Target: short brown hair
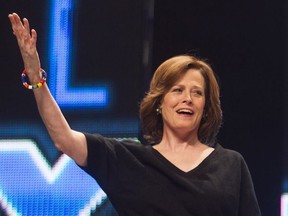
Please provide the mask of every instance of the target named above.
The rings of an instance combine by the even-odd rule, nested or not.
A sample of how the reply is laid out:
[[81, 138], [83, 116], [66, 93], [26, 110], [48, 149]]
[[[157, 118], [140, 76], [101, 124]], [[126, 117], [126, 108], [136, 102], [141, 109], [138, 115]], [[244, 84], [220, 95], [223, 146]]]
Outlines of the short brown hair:
[[200, 71], [205, 81], [205, 106], [202, 119], [199, 126], [198, 135], [200, 141], [208, 145], [214, 145], [216, 140], [217, 135], [222, 122], [222, 112], [220, 102], [220, 95], [218, 82], [212, 69], [206, 62], [190, 55], [179, 55], [171, 58], [162, 63], [155, 72], [150, 83], [150, 88], [148, 92], [141, 102], [140, 105], [140, 120], [141, 120], [144, 137], [149, 143], [158, 143], [161, 141], [163, 134], [163, 123], [162, 116], [157, 114], [157, 109], [164, 96], [175, 83], [190, 69], [195, 69]]

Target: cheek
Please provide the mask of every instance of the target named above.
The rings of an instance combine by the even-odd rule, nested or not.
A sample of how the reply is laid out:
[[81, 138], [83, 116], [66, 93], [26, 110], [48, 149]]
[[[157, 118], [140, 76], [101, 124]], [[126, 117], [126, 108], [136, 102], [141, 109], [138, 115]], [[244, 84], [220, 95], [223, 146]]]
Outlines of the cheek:
[[199, 112], [202, 114], [204, 114], [205, 104], [205, 100], [203, 101], [199, 101], [198, 108]]
[[201, 102], [202, 109], [204, 109], [206, 104], [206, 100], [205, 97], [204, 97]]
[[203, 113], [205, 108], [205, 103], [204, 101], [201, 107], [202, 111]]
[[173, 117], [175, 113], [175, 109], [173, 109], [177, 106], [176, 104], [178, 103], [172, 100], [168, 100], [170, 101], [163, 101], [162, 105], [161, 103], [162, 112], [162, 116], [163, 120], [168, 119], [174, 118]]
[[162, 109], [167, 109], [167, 110], [172, 108], [176, 106], [178, 102], [178, 99], [175, 97], [171, 97], [173, 96], [166, 95], [163, 99], [162, 103], [161, 104]]

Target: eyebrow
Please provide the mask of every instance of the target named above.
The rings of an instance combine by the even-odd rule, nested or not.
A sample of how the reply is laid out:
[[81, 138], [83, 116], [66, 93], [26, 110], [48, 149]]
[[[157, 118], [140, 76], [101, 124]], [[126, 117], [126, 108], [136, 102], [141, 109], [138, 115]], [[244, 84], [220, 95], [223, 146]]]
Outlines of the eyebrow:
[[[204, 86], [194, 85], [193, 84], [192, 88], [196, 88], [205, 90], [205, 87]], [[179, 87], [183, 87], [186, 85], [179, 84], [176, 84], [172, 85], [172, 88], [178, 86]]]

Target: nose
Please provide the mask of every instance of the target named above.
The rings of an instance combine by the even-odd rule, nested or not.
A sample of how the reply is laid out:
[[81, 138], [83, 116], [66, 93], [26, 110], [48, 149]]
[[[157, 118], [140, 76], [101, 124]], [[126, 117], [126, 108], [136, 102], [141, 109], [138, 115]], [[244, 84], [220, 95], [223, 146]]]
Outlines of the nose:
[[192, 98], [190, 92], [185, 92], [183, 96], [183, 103], [190, 104], [192, 104]]

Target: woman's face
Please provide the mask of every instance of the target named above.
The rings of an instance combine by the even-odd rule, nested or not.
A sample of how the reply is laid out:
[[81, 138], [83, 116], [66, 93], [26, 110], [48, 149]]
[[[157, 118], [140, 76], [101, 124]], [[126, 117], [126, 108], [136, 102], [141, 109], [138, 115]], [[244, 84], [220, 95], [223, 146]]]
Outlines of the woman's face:
[[178, 133], [185, 134], [193, 132], [193, 134], [197, 134], [199, 126], [201, 121], [204, 108], [205, 104], [205, 82], [203, 77], [199, 71], [195, 69], [189, 69], [171, 88], [164, 96], [161, 104], [163, 124], [163, 132], [172, 131]]

